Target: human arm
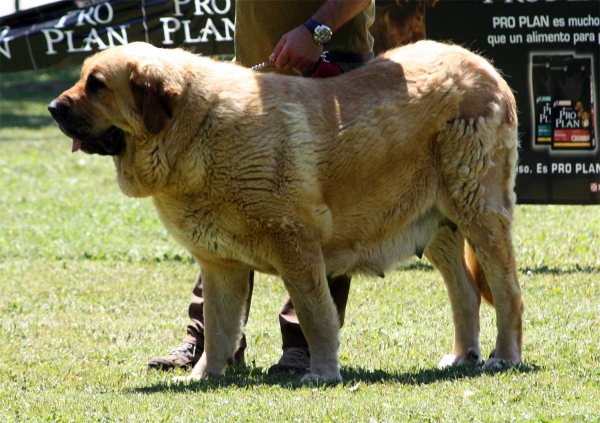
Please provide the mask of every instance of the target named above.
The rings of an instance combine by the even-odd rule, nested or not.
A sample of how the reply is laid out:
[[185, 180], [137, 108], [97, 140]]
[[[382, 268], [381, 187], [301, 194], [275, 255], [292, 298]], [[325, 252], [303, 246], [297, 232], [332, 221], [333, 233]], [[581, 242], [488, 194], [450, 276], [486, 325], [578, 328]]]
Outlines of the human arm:
[[[271, 60], [275, 60], [275, 65], [281, 69], [295, 69], [299, 71], [306, 71], [311, 70], [316, 63], [323, 52], [323, 46], [315, 43], [312, 33], [302, 24], [285, 34], [280, 40], [270, 57]], [[357, 15], [372, 1], [370, 0], [327, 0], [317, 11], [311, 18], [327, 26], [331, 29], [335, 37], [335, 32]]]

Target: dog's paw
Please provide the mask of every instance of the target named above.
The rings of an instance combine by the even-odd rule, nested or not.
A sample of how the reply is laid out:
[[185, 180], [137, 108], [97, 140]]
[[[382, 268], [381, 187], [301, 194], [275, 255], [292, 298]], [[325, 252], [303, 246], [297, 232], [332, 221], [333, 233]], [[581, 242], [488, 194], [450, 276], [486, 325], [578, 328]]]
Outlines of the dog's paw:
[[483, 367], [484, 371], [491, 371], [506, 370], [519, 364], [515, 363], [509, 360], [500, 359], [496, 358], [489, 358], [485, 363]]
[[452, 354], [448, 354], [443, 357], [438, 364], [438, 368], [442, 369], [451, 367], [467, 365], [472, 366], [478, 366], [483, 364], [483, 360], [480, 353], [479, 349], [471, 347], [473, 348], [469, 348], [467, 353], [460, 356], [456, 356]]
[[443, 356], [443, 357], [438, 363], [438, 368], [443, 369], [448, 368], [454, 366], [457, 360], [456, 356], [452, 354], [447, 354]]
[[313, 373], [308, 373], [301, 378], [301, 383], [338, 383], [343, 381], [342, 377], [338, 374], [337, 376], [329, 377]]

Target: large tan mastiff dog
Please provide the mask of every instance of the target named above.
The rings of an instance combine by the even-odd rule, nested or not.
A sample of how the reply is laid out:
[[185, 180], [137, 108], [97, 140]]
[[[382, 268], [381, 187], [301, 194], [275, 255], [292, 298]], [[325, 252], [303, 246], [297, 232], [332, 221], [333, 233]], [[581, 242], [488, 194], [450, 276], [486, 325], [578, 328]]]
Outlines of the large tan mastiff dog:
[[337, 354], [339, 327], [335, 307], [328, 290], [326, 275], [357, 273], [380, 275], [400, 260], [424, 253], [443, 276], [451, 302], [455, 328], [454, 351], [442, 360], [442, 366], [481, 361], [479, 311], [481, 295], [495, 303], [498, 329], [495, 351], [486, 368], [522, 362], [522, 303], [511, 236], [515, 196], [513, 192], [518, 145], [515, 100], [505, 81], [486, 60], [459, 47], [426, 41], [390, 51], [362, 68], [333, 79], [313, 79], [257, 73], [234, 64], [218, 62], [180, 50], [162, 50], [141, 42], [114, 48], [90, 57], [83, 66], [80, 81], [50, 104], [49, 109], [63, 132], [73, 139], [73, 150], [112, 156], [121, 190], [131, 197], [151, 197], [166, 228], [199, 261], [204, 285], [206, 334], [204, 354], [188, 378], [195, 379], [222, 374], [226, 365], [232, 362], [241, 333], [250, 270], [281, 276], [293, 302], [311, 351], [311, 370], [303, 379], [341, 380]]

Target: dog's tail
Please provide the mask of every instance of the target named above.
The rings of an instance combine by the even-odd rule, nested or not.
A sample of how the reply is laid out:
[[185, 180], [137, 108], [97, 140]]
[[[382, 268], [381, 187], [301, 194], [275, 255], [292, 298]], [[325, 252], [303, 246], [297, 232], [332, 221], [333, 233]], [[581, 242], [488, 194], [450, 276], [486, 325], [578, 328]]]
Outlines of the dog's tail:
[[464, 253], [464, 257], [468, 268], [474, 281], [476, 286], [478, 287], [482, 297], [491, 305], [493, 306], [493, 296], [482, 268], [481, 265], [477, 259], [473, 250], [469, 243], [465, 241]]
[[[492, 292], [489, 286], [484, 272], [472, 248], [467, 241], [465, 242], [464, 253], [464, 257], [467, 265], [475, 284], [479, 289], [481, 295], [484, 299], [487, 302], [492, 306], [494, 305]], [[525, 308], [524, 300], [521, 296], [521, 312], [523, 312]]]

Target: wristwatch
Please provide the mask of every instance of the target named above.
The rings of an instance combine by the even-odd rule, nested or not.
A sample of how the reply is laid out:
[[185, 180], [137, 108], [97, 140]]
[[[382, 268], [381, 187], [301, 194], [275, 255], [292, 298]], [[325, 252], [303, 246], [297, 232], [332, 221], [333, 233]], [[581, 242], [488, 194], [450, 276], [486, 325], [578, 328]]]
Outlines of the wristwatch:
[[330, 41], [331, 37], [332, 37], [332, 33], [331, 29], [327, 26], [311, 18], [304, 23], [304, 24], [309, 30], [312, 33], [315, 43], [319, 45], [323, 45]]

